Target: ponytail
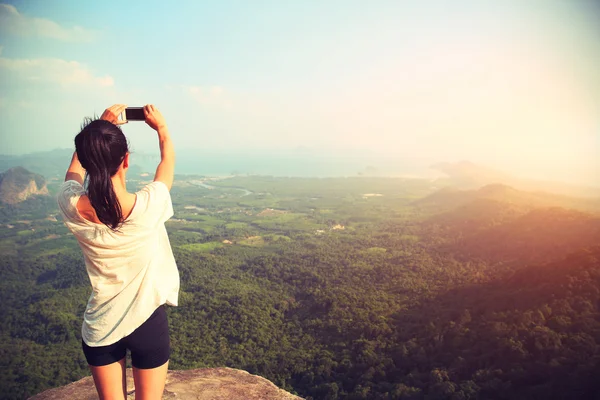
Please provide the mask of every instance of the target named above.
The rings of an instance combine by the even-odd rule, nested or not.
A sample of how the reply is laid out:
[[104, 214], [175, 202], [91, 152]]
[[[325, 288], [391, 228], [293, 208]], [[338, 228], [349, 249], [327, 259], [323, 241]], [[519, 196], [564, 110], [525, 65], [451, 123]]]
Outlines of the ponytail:
[[75, 139], [75, 144], [78, 157], [83, 167], [86, 171], [87, 195], [98, 219], [115, 232], [123, 224], [123, 216], [122, 209], [114, 190], [111, 179], [117, 172], [128, 150], [127, 142], [121, 130], [116, 125], [104, 120], [87, 120], [82, 129]]
[[112, 185], [111, 176], [106, 169], [101, 168], [99, 169], [87, 169], [86, 177], [87, 183], [87, 195], [91, 204], [94, 209], [99, 220], [106, 225], [115, 230], [122, 224], [122, 209], [120, 203], [117, 198]]

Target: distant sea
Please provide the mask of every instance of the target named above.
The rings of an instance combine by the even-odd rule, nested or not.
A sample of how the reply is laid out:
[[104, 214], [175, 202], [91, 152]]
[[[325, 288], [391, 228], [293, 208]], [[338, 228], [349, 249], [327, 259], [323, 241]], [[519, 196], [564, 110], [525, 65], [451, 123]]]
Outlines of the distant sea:
[[[212, 176], [241, 175], [265, 175], [299, 177], [337, 177], [360, 176], [397, 176], [427, 178], [434, 178], [443, 175], [428, 167], [433, 163], [403, 159], [399, 157], [365, 155], [357, 154], [324, 154], [289, 152], [274, 153], [238, 152], [234, 153], [216, 152], [194, 152], [185, 150], [177, 152], [176, 174], [194, 174]], [[146, 172], [154, 171], [159, 160], [158, 156], [136, 155], [135, 153], [130, 156], [132, 164], [137, 165]]]
[[[429, 168], [434, 162], [415, 158], [385, 156], [358, 151], [332, 153], [300, 150], [270, 151], [258, 151], [250, 150], [246, 152], [239, 150], [231, 152], [223, 150], [218, 151], [177, 149], [176, 174], [215, 176], [246, 175], [263, 175], [301, 177], [393, 176], [427, 178], [432, 179], [443, 175], [439, 172]], [[72, 150], [56, 149], [50, 151], [18, 155], [0, 155], [0, 172], [15, 166], [20, 166], [49, 178], [62, 178], [70, 162]], [[150, 153], [133, 151], [130, 157], [132, 173], [154, 172], [160, 159], [158, 151]]]

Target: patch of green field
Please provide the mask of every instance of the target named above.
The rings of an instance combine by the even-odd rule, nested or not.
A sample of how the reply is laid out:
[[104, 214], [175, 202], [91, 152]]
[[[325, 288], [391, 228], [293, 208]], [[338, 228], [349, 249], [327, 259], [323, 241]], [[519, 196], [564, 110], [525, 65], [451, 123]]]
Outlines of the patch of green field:
[[315, 211], [319, 214], [329, 214], [333, 213], [333, 210], [329, 209], [319, 209]]
[[222, 225], [224, 222], [224, 218], [220, 216], [214, 216], [204, 215], [203, 218], [202, 223], [203, 223], [210, 226], [215, 226]]
[[199, 252], [208, 252], [213, 250], [216, 248], [221, 247], [224, 245], [220, 242], [207, 242], [205, 243], [197, 243], [187, 244], [179, 246], [181, 248], [187, 250]]
[[243, 222], [232, 222], [225, 224], [225, 226], [228, 229], [240, 229], [247, 228], [248, 226], [248, 224]]
[[283, 235], [273, 234], [266, 234], [268, 235], [263, 235], [263, 238], [265, 242], [271, 243], [275, 243], [290, 242], [291, 238], [287, 236]]
[[192, 213], [178, 213], [177, 216], [178, 219], [182, 219], [190, 221], [200, 222], [204, 222], [206, 219], [204, 215], [199, 215]]
[[263, 237], [261, 236], [253, 236], [248, 238], [247, 238], [238, 242], [238, 244], [245, 246], [259, 247], [263, 247], [265, 245], [265, 241]]
[[250, 222], [252, 217], [246, 214], [242, 213], [237, 213], [239, 214], [233, 214], [228, 216], [228, 221], [233, 222], [238, 222], [236, 221], [243, 222]]
[[292, 220], [305, 217], [305, 214], [299, 213], [285, 212], [277, 211], [273, 210], [274, 211], [266, 211], [261, 215], [256, 216], [263, 220], [268, 220], [272, 221], [285, 222], [292, 221]]
[[168, 232], [170, 241], [172, 245], [177, 246], [184, 244], [187, 244], [191, 242], [197, 242], [203, 239], [204, 234], [199, 232], [193, 231], [187, 231], [179, 229], [177, 230], [173, 230], [170, 232]]
[[211, 232], [215, 227], [208, 225], [203, 222], [185, 222], [175, 221], [169, 220], [171, 221], [167, 221], [167, 230], [182, 230], [202, 232], [206, 233]]
[[256, 197], [252, 198], [249, 196], [238, 202], [239, 206], [249, 209], [277, 208], [279, 204], [279, 199], [270, 197], [268, 198], [264, 198]]
[[293, 213], [279, 213], [281, 214], [268, 215], [259, 217], [254, 220], [253, 223], [261, 228], [269, 230], [286, 230], [305, 231], [318, 229], [322, 229], [324, 225], [318, 223], [308, 218], [305, 214]]

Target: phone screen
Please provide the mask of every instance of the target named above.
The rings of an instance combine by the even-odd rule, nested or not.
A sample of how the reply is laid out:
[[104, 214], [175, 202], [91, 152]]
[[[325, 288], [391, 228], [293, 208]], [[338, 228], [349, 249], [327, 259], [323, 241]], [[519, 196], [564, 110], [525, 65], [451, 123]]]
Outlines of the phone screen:
[[142, 107], [129, 107], [124, 110], [126, 111], [125, 112], [126, 120], [131, 121], [144, 121], [145, 117], [144, 112]]

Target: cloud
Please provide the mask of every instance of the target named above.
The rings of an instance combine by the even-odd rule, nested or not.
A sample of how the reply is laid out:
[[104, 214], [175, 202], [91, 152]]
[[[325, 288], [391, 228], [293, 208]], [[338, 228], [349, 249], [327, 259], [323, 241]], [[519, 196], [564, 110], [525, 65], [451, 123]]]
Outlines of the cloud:
[[30, 36], [45, 37], [60, 40], [74, 42], [88, 42], [92, 40], [94, 35], [92, 32], [79, 26], [74, 26], [70, 28], [62, 27], [57, 23], [48, 19], [29, 17], [19, 13], [17, 9], [12, 5], [6, 4], [0, 4], [0, 32], [18, 36]]
[[113, 78], [107, 75], [103, 76], [97, 76], [85, 65], [75, 61], [70, 61], [54, 58], [24, 59], [15, 59], [0, 57], [0, 71], [3, 77], [2, 81], [8, 80], [10, 75], [18, 79], [32, 82], [53, 83], [67, 86], [82, 85], [102, 87], [107, 87], [114, 86], [114, 82]]

